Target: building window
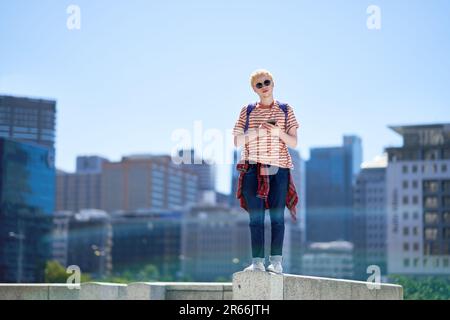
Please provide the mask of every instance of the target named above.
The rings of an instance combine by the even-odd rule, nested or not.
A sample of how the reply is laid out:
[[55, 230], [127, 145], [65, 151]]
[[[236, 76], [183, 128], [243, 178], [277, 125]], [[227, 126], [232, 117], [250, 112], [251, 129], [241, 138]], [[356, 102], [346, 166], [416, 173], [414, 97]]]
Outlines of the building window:
[[444, 196], [442, 199], [443, 205], [446, 208], [450, 208], [450, 196]]
[[409, 267], [410, 261], [410, 259], [409, 258], [405, 258], [404, 260], [403, 258], [403, 263], [404, 267]]
[[407, 165], [403, 165], [402, 168], [402, 172], [404, 173], [408, 173], [408, 166]]
[[412, 167], [412, 171], [413, 173], [417, 173], [418, 169], [417, 165], [413, 165]]
[[443, 173], [447, 172], [447, 164], [442, 164], [441, 166], [441, 170]]
[[427, 150], [424, 155], [424, 159], [427, 160], [437, 160], [439, 157], [439, 150]]
[[426, 212], [425, 215], [425, 223], [428, 224], [437, 224], [439, 221], [439, 216], [437, 212]]
[[405, 251], [409, 251], [409, 243], [405, 242], [403, 245], [403, 250]]
[[413, 219], [416, 220], [419, 218], [419, 213], [418, 212], [414, 212], [413, 215]]
[[418, 250], [419, 252], [419, 243], [415, 242], [413, 245], [413, 250], [417, 252]]
[[438, 181], [424, 181], [423, 184], [424, 191], [429, 193], [433, 193], [438, 192], [439, 186], [439, 185]]
[[450, 240], [450, 227], [445, 227], [443, 230], [443, 236], [445, 240]]
[[428, 196], [424, 198], [425, 207], [428, 208], [437, 208], [438, 206], [438, 198], [434, 196]]
[[442, 183], [442, 191], [445, 192], [450, 192], [450, 181], [448, 180], [444, 180]]
[[412, 203], [414, 204], [418, 204], [419, 200], [418, 199], [418, 195], [417, 197], [416, 195], [412, 197]]
[[450, 212], [448, 211], [447, 211], [443, 213], [443, 222], [448, 224], [449, 222], [450, 224]]
[[417, 180], [413, 180], [412, 183], [412, 187], [413, 189], [417, 189], [418, 187], [418, 181]]
[[413, 227], [413, 235], [417, 236], [419, 233], [418, 229], [419, 231], [418, 227], [414, 226], [416, 227]]
[[404, 212], [403, 215], [403, 220], [407, 220], [409, 216], [408, 212]]
[[436, 255], [440, 254], [439, 250], [439, 246], [438, 243], [434, 242], [429, 242], [424, 245], [424, 254], [427, 255]]
[[405, 236], [409, 235], [409, 228], [407, 227], [403, 227], [403, 235]]
[[425, 239], [428, 240], [436, 240], [438, 235], [438, 229], [436, 228], [425, 228]]
[[407, 205], [409, 201], [408, 200], [408, 196], [403, 196], [402, 201], [403, 204], [406, 205]]
[[402, 185], [403, 187], [403, 189], [408, 189], [408, 180], [404, 180]]

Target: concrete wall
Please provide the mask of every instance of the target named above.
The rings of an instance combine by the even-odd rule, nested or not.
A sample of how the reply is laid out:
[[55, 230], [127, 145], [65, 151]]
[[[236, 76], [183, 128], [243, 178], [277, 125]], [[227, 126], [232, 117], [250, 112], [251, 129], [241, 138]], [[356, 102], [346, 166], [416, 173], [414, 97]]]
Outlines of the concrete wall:
[[233, 299], [240, 300], [348, 300], [403, 300], [403, 289], [400, 285], [384, 284], [379, 284], [377, 286], [373, 283], [357, 281], [294, 275], [285, 274], [281, 275], [267, 272], [238, 272], [233, 275]]
[[0, 300], [232, 300], [232, 283], [182, 283], [158, 282], [156, 283], [133, 283], [129, 284], [99, 283], [84, 283], [78, 286], [74, 285], [60, 284], [0, 284]]
[[0, 300], [335, 300], [339, 299], [356, 300], [361, 299], [368, 300], [403, 299], [403, 288], [397, 285], [387, 284], [380, 284], [380, 288], [372, 288], [370, 283], [356, 281], [293, 275], [286, 274], [280, 275], [267, 272], [238, 272], [233, 275], [233, 283], [216, 283], [186, 282], [182, 283], [172, 282], [144, 282], [125, 284], [103, 283], [84, 283], [78, 286], [63, 284], [0, 284]]

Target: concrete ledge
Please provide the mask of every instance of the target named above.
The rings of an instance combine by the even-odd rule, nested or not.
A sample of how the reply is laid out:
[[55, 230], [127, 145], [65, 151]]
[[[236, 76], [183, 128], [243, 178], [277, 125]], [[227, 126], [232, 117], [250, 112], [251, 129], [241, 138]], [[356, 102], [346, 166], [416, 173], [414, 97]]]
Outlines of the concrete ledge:
[[141, 282], [139, 283], [132, 283], [128, 285], [127, 290], [127, 300], [166, 300], [166, 285], [159, 283], [149, 283]]
[[188, 283], [190, 282], [180, 283], [173, 282], [171, 283], [165, 283], [166, 287], [166, 300], [225, 300], [225, 292], [231, 292], [232, 288], [231, 283], [194, 283], [196, 282]]
[[232, 283], [170, 282], [140, 282], [127, 284], [101, 283], [94, 282], [84, 283], [78, 286], [65, 284], [0, 284], [0, 300], [137, 300], [336, 300], [340, 299], [351, 300], [363, 299], [368, 300], [403, 300], [403, 289], [400, 285], [381, 284], [379, 289], [370, 289], [374, 284], [365, 282], [326, 278], [293, 275], [287, 274], [280, 275], [267, 272], [239, 272], [234, 274]]
[[125, 300], [127, 297], [127, 284], [99, 283], [94, 283], [82, 283], [81, 288], [79, 294], [79, 299], [82, 300]]
[[357, 281], [327, 278], [304, 276], [285, 274], [280, 275], [267, 272], [238, 272], [233, 275], [233, 299], [236, 300], [403, 300], [403, 289], [400, 285], [386, 284], [379, 284], [379, 289], [375, 288], [373, 283]]
[[142, 282], [126, 284], [104, 283], [92, 282], [79, 285], [57, 284], [0, 284], [0, 300], [232, 300], [232, 283], [207, 283], [187, 282], [183, 283], [171, 282]]
[[0, 300], [48, 300], [49, 292], [49, 288], [48, 284], [0, 284]]

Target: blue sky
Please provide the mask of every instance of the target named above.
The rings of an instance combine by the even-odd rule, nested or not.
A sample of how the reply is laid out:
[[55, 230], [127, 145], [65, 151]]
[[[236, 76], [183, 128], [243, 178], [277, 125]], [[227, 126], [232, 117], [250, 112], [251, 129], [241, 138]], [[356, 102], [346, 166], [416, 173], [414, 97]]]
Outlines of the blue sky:
[[[57, 99], [57, 168], [70, 171], [74, 170], [76, 155], [98, 154], [118, 161], [122, 155], [138, 153], [169, 153], [174, 145], [170, 134], [179, 127], [193, 130], [194, 121], [201, 120], [204, 128], [221, 130], [224, 134], [233, 127], [242, 104], [258, 99], [248, 85], [249, 74], [256, 68], [267, 68], [275, 75], [275, 97], [291, 104], [301, 125], [299, 132], [299, 151], [307, 160], [310, 147], [340, 145], [344, 134], [357, 134], [363, 139], [364, 160], [369, 160], [382, 152], [384, 147], [402, 143], [400, 138], [387, 125], [419, 124], [449, 121], [450, 81], [450, 2], [446, 0], [419, 1], [411, 0], [382, 1], [378, 0], [290, 1], [166, 1], [42, 0], [38, 1], [2, 0], [0, 6], [0, 93]], [[81, 29], [69, 31], [66, 26], [67, 8], [72, 3], [81, 8]], [[381, 30], [369, 30], [366, 26], [368, 5], [378, 5], [381, 10]], [[229, 192], [230, 166], [218, 166], [218, 191]]]

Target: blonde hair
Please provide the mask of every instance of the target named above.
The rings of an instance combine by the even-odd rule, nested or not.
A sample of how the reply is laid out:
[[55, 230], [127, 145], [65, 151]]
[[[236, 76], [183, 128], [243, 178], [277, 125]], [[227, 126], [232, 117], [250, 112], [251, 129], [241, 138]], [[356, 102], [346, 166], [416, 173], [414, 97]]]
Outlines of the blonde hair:
[[253, 88], [254, 83], [256, 78], [260, 76], [267, 76], [271, 78], [271, 79], [273, 83], [273, 76], [268, 70], [264, 69], [258, 69], [251, 74], [250, 79], [250, 83]]

